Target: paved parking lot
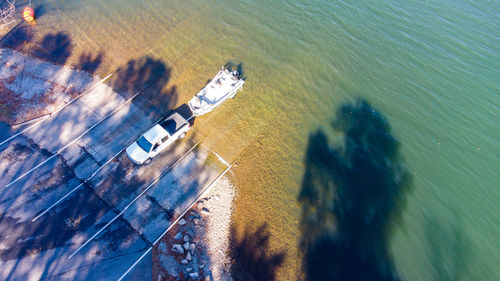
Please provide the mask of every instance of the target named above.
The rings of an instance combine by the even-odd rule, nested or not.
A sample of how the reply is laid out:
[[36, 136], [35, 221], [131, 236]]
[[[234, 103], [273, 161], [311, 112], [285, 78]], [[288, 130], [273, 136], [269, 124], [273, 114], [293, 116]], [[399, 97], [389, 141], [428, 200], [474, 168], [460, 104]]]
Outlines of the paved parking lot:
[[205, 187], [211, 183], [222, 170], [220, 164], [207, 160], [210, 153], [198, 147], [194, 130], [188, 133], [187, 137], [160, 154], [147, 166], [136, 166], [129, 161], [123, 150], [166, 112], [156, 107], [140, 94], [133, 98], [120, 95], [104, 84], [100, 84], [54, 116], [42, 122], [0, 147], [0, 279], [5, 280], [117, 280], [171, 224]]

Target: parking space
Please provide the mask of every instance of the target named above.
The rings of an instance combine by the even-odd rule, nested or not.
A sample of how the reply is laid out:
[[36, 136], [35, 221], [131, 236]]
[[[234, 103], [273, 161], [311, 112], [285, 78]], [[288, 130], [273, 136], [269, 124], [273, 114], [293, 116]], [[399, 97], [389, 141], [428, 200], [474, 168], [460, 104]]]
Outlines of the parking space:
[[[86, 147], [92, 147], [89, 151], [98, 162], [103, 163], [133, 141], [163, 115], [164, 113], [150, 103], [148, 107], [138, 108], [133, 102], [122, 108], [81, 139]], [[144, 113], [146, 110], [148, 114]]]
[[[202, 149], [191, 151], [171, 170], [163, 176], [153, 185], [147, 186], [148, 190], [140, 194], [137, 200], [132, 203], [125, 206], [124, 210], [108, 223], [104, 224], [109, 218], [103, 219], [99, 225], [103, 225], [101, 229], [93, 236], [82, 244], [77, 250], [75, 256], [85, 255], [89, 248], [96, 247], [105, 237], [109, 237], [113, 231], [125, 221], [132, 227], [134, 232], [138, 234], [151, 245], [162, 236], [165, 232], [198, 197], [218, 176], [221, 171], [221, 166], [216, 164], [215, 162], [207, 161], [208, 152]], [[139, 258], [131, 259], [126, 262], [127, 267], [132, 266]], [[146, 253], [147, 249], [143, 249], [141, 253]]]
[[102, 117], [96, 113], [89, 107], [78, 100], [77, 100], [56, 114], [46, 121], [40, 123], [26, 131], [24, 135], [31, 139], [40, 146], [52, 153], [56, 153], [60, 149], [78, 137], [91, 127], [102, 119]]
[[[3, 240], [0, 249], [0, 266], [10, 272], [11, 276], [23, 278], [28, 274], [24, 269], [29, 265], [40, 269], [29, 273], [41, 277], [57, 276], [64, 280], [73, 278], [75, 273], [83, 279], [90, 278], [95, 270], [110, 270], [109, 281], [117, 278], [156, 240], [211, 181], [217, 177], [219, 171], [216, 165], [207, 160], [207, 152], [203, 150], [192, 150], [194, 142], [188, 138], [161, 154], [148, 166], [137, 166], [132, 164], [122, 152], [98, 178], [103, 179], [87, 184], [67, 198], [45, 216], [33, 223], [29, 219], [33, 214], [26, 215], [24, 221], [12, 216], [3, 216], [0, 220], [0, 233], [7, 228], [12, 235], [9, 239]], [[73, 187], [77, 182], [74, 177], [69, 180]], [[117, 217], [117, 213], [125, 208], [123, 215]], [[28, 211], [35, 206], [26, 205]], [[123, 180], [116, 181], [115, 174]], [[158, 182], [153, 181], [160, 176]], [[31, 202], [37, 202], [38, 197]], [[107, 191], [101, 193], [95, 191]]]
[[[200, 150], [191, 152], [183, 158], [181, 162], [165, 175], [154, 185], [138, 200], [126, 210], [123, 216], [136, 231], [143, 234], [145, 239], [152, 243], [163, 233], [188, 205], [192, 203], [202, 190], [205, 187], [218, 176], [218, 168], [205, 162], [207, 155], [206, 151]], [[162, 214], [160, 217], [158, 213]]]
[[[20, 222], [29, 221], [71, 190], [81, 183], [74, 175], [67, 165], [58, 157], [54, 158], [41, 168], [36, 170], [28, 176], [8, 187], [3, 186], [3, 190], [0, 193], [0, 212], [3, 218], [10, 217], [15, 218]], [[0, 220], [1, 225], [4, 220]]]
[[23, 136], [19, 136], [8, 143], [0, 147], [0, 190], [3, 190], [3, 187], [10, 183], [11, 181], [20, 176], [26, 171], [39, 164], [52, 155], [51, 153], [41, 148], [29, 139]]
[[[167, 110], [156, 107], [152, 102], [139, 94], [132, 99], [127, 100], [102, 83], [94, 87], [86, 94], [53, 116], [31, 128], [0, 147], [0, 280], [92, 280], [97, 279], [116, 280], [177, 219], [182, 212], [212, 180], [216, 178], [221, 169], [209, 156], [208, 152], [197, 146], [199, 137], [192, 130], [187, 136], [156, 156], [148, 166], [136, 166], [127, 158], [124, 149], [163, 115]], [[106, 272], [106, 276], [99, 276], [97, 272]]]
[[115, 280], [119, 277], [120, 267], [124, 268], [128, 260], [138, 257], [149, 244], [123, 220], [119, 221], [112, 225], [104, 235], [93, 241], [77, 255], [69, 259], [78, 243], [86, 238], [85, 234], [95, 230], [93, 220], [107, 210], [106, 205], [90, 192], [86, 192], [74, 197], [61, 207], [66, 210], [58, 212], [59, 216], [54, 216], [29, 226], [12, 223], [9, 228], [11, 233], [15, 230], [17, 240], [11, 239], [2, 242], [3, 246], [8, 245], [9, 249], [1, 250], [1, 261], [0, 280], [37, 280], [46, 278], [58, 280]]

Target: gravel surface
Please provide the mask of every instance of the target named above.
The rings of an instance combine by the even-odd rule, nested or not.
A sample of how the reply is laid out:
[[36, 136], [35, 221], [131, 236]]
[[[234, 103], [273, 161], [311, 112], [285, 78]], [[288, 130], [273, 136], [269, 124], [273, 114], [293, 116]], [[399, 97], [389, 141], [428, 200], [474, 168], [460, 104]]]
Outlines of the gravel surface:
[[229, 269], [231, 261], [227, 255], [229, 248], [229, 237], [231, 218], [232, 203], [236, 193], [235, 188], [227, 177], [222, 177], [203, 199], [199, 201], [192, 208], [160, 242], [153, 250], [153, 280], [218, 280], [227, 281], [232, 280]]
[[217, 184], [207, 197], [202, 202], [199, 202], [197, 207], [201, 212], [202, 217], [205, 217], [207, 221], [205, 236], [205, 242], [207, 246], [214, 280], [232, 280], [228, 270], [230, 260], [227, 254], [229, 247], [229, 238], [231, 219], [232, 202], [236, 194], [235, 188], [227, 177], [223, 177]]

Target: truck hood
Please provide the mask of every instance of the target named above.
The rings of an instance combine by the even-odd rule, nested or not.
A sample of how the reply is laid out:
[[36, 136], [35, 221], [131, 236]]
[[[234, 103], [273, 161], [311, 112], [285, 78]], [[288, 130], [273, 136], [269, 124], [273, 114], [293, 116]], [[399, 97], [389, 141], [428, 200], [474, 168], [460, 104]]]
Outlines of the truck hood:
[[126, 153], [130, 160], [135, 163], [140, 165], [144, 163], [149, 157], [149, 153], [145, 152], [137, 143], [138, 142], [134, 142], [126, 149]]

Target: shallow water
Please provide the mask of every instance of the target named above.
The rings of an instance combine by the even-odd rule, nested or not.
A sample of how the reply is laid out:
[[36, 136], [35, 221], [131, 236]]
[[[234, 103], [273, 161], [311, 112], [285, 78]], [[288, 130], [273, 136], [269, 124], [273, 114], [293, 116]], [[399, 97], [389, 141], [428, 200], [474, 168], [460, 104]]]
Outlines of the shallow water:
[[400, 143], [400, 152], [412, 177], [412, 189], [401, 202], [400, 219], [395, 221], [388, 245], [396, 270], [403, 280], [493, 280], [500, 275], [500, 222], [499, 218], [500, 144], [500, 81], [497, 76], [500, 65], [500, 7], [497, 2], [481, 1], [473, 3], [466, 1], [421, 2], [415, 1], [338, 2], [322, 1], [132, 1], [55, 1], [44, 1], [35, 31], [37, 37], [61, 31], [71, 39], [72, 47], [67, 63], [78, 64], [82, 54], [104, 55], [95, 73], [103, 77], [132, 59], [147, 56], [164, 63], [171, 76], [162, 88], [175, 96], [172, 108], [187, 102], [225, 62], [241, 63], [247, 79], [244, 90], [213, 113], [195, 120], [195, 129], [206, 137], [204, 144], [230, 162], [239, 161], [234, 172], [239, 191], [234, 219], [241, 230], [248, 226], [257, 227], [266, 221], [269, 225], [271, 249], [276, 252], [286, 249], [286, 260], [278, 269], [278, 280], [292, 280], [300, 273], [300, 256], [297, 249], [301, 208], [297, 201], [304, 173], [304, 160], [309, 134], [322, 128], [332, 144], [342, 141], [342, 135], [329, 129], [337, 108], [346, 102], [362, 97], [388, 120], [393, 135]]

